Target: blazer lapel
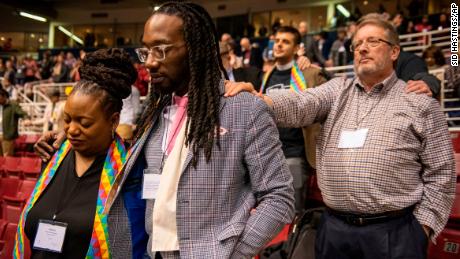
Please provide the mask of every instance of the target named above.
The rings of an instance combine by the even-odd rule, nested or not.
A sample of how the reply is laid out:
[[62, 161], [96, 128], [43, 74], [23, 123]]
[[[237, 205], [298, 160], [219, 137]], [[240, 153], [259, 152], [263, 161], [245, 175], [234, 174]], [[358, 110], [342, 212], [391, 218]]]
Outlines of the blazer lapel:
[[113, 203], [118, 196], [122, 189], [118, 187], [123, 185], [129, 175], [130, 172], [138, 158], [152, 131], [156, 122], [157, 122], [162, 109], [161, 109], [153, 116], [151, 125], [145, 131], [139, 140], [135, 144], [132, 148], [119, 176], [115, 181], [109, 193], [107, 202], [106, 203], [105, 210], [107, 213], [110, 209]]

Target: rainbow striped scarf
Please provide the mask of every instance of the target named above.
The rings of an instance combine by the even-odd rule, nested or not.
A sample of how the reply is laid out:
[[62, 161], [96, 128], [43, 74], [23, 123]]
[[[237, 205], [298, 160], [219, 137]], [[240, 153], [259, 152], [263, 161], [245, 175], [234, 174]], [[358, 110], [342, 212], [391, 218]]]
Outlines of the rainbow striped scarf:
[[[294, 64], [291, 70], [290, 87], [290, 89], [296, 92], [299, 92], [304, 90], [307, 89], [307, 84], [302, 72], [299, 68], [297, 64], [297, 63], [294, 62]], [[261, 93], [265, 90], [266, 84], [271, 74], [271, 72], [267, 72], [264, 76], [260, 90], [260, 94]]]
[[[103, 167], [100, 180], [97, 203], [92, 234], [90, 244], [85, 258], [100, 258], [102, 259], [111, 258], [108, 246], [108, 237], [107, 214], [103, 213], [109, 192], [113, 185], [115, 179], [120, 173], [127, 156], [127, 152], [120, 137], [116, 135], [115, 139], [110, 146]], [[28, 213], [53, 178], [61, 163], [71, 149], [70, 141], [65, 141], [54, 155], [42, 173], [20, 217], [13, 253], [13, 257], [16, 259], [24, 258], [24, 244], [25, 237], [24, 228], [26, 219]]]

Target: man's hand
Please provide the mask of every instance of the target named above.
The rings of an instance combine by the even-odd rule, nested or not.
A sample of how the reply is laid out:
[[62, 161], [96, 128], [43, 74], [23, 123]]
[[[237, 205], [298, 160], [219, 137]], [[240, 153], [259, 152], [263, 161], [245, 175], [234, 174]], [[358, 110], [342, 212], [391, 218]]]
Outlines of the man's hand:
[[301, 56], [305, 55], [305, 48], [302, 44], [301, 46], [296, 53], [298, 55], [296, 56]]
[[[52, 155], [61, 145], [64, 142], [65, 138], [65, 133], [62, 131], [51, 131], [43, 134], [35, 144], [34, 146], [34, 150], [37, 155], [44, 161], [42, 162], [46, 162], [50, 160]], [[51, 143], [53, 144], [48, 144]]]
[[315, 64], [312, 64], [308, 57], [304, 56], [299, 56], [296, 61], [298, 66], [300, 70], [304, 70], [308, 68], [312, 67], [316, 68], [321, 69], [321, 67]]
[[312, 65], [310, 59], [309, 61], [308, 57], [304, 56], [299, 56], [296, 61], [298, 66], [300, 70], [304, 70], [308, 68]]
[[330, 59], [325, 61], [325, 65], [323, 66], [328, 67], [333, 67], [333, 61]]
[[432, 97], [433, 94], [431, 90], [427, 84], [424, 81], [420, 80], [415, 81], [411, 80], [410, 79], [407, 83], [407, 86], [405, 92], [408, 93], [415, 92], [413, 93], [420, 94], [425, 94], [430, 97]]
[[225, 81], [225, 85], [226, 93], [223, 95], [226, 97], [231, 97], [236, 95], [240, 92], [245, 91], [253, 94], [259, 97], [263, 97], [253, 88], [255, 87], [251, 84], [253, 83], [239, 82], [235, 82], [227, 80]]
[[256, 96], [262, 99], [268, 106], [273, 107], [273, 102], [271, 98], [256, 91], [251, 83], [242, 82], [238, 82], [226, 81], [225, 82], [226, 93], [223, 95], [226, 97], [231, 97], [236, 95], [240, 92], [245, 91], [251, 93]]

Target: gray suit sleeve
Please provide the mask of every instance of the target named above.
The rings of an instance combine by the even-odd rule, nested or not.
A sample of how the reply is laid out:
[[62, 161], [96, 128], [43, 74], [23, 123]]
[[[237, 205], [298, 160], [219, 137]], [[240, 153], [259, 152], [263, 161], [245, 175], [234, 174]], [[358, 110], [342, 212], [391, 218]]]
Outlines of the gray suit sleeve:
[[244, 157], [244, 161], [248, 169], [252, 190], [257, 200], [257, 206], [249, 218], [242, 234], [237, 244], [233, 253], [232, 258], [250, 258], [254, 256], [282, 229], [285, 224], [291, 223], [294, 215], [294, 191], [292, 181], [292, 177], [287, 166], [279, 138], [278, 131], [268, 108], [258, 97], [253, 103], [252, 112], [249, 123], [248, 123]]

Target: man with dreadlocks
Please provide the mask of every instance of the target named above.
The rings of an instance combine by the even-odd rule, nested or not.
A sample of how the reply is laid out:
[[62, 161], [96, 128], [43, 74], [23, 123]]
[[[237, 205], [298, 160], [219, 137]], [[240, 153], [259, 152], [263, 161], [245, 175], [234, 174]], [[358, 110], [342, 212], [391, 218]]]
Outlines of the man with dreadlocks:
[[[204, 8], [196, 4], [180, 2], [169, 2], [161, 6], [146, 22], [142, 39], [144, 47], [136, 50], [140, 60], [150, 71], [152, 88], [147, 107], [142, 117], [131, 154], [125, 165], [123, 176], [116, 183], [122, 188], [114, 188], [109, 195], [106, 209], [109, 213], [109, 240], [113, 258], [143, 257], [145, 248], [151, 257], [174, 258], [252, 258], [280, 231], [283, 225], [292, 221], [294, 204], [292, 181], [281, 147], [277, 130], [267, 106], [259, 99], [249, 94], [242, 94], [234, 98], [224, 99], [223, 65], [219, 55], [217, 34], [211, 18]], [[148, 235], [148, 245], [145, 238], [145, 231]]]

